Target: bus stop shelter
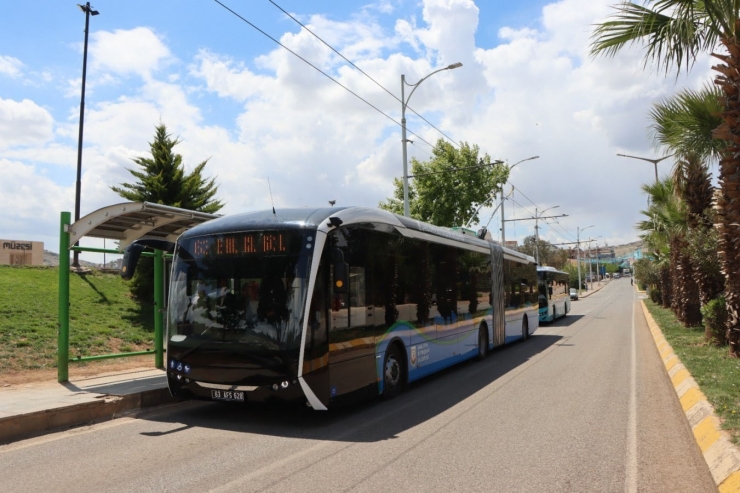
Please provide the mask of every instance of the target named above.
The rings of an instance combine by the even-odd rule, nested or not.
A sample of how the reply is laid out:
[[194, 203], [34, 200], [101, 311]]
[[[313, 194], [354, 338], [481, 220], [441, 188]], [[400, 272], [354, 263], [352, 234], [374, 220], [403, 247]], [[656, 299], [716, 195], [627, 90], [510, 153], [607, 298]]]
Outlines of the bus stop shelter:
[[[70, 251], [85, 251], [89, 252], [122, 254], [127, 246], [140, 239], [154, 239], [174, 242], [183, 233], [194, 226], [218, 217], [217, 215], [146, 202], [127, 202], [102, 208], [87, 215], [72, 224], [70, 212], [62, 212], [60, 223], [58, 322], [59, 322], [58, 343], [58, 382], [68, 382], [69, 350], [69, 301]], [[154, 256], [154, 316], [155, 366], [162, 369], [164, 348], [163, 340], [164, 314], [164, 253], [159, 249], [148, 255]], [[114, 250], [80, 247], [75, 245], [82, 239], [88, 237], [118, 241], [118, 247]], [[79, 357], [73, 361], [85, 361], [146, 354], [152, 354], [150, 351]]]

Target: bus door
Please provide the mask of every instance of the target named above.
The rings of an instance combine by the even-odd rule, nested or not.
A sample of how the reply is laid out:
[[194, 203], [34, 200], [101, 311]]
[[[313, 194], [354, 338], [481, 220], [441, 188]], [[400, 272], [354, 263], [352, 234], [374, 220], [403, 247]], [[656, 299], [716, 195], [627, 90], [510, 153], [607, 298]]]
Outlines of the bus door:
[[373, 305], [367, 303], [368, 251], [367, 236], [369, 232], [360, 228], [350, 227], [333, 231], [328, 239], [327, 244], [332, 250], [330, 294], [329, 355], [329, 386], [331, 399], [366, 387], [376, 389], [377, 379], [375, 364], [375, 352], [376, 336]]

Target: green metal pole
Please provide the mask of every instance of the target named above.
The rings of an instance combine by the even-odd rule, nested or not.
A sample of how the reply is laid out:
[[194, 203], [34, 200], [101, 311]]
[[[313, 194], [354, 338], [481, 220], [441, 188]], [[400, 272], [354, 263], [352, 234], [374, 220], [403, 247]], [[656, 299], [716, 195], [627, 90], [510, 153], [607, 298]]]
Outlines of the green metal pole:
[[155, 368], [164, 368], [163, 357], [163, 350], [164, 300], [164, 267], [163, 252], [160, 250], [156, 250], [154, 260], [154, 298], [155, 304], [154, 308], [155, 312], [154, 315], [155, 331], [154, 335], [155, 341]]
[[58, 372], [58, 382], [68, 382], [69, 346], [69, 295], [70, 281], [69, 234], [66, 227], [70, 224], [71, 216], [70, 212], [61, 212], [60, 229], [59, 266], [58, 301], [58, 356], [57, 360]]

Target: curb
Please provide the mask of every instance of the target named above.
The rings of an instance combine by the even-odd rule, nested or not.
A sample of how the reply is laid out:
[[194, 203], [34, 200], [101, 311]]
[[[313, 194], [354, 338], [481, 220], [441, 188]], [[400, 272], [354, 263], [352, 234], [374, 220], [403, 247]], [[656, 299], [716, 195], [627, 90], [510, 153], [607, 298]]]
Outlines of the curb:
[[161, 388], [127, 395], [110, 395], [102, 396], [96, 401], [50, 409], [16, 416], [12, 416], [0, 419], [0, 444], [6, 444], [15, 441], [29, 438], [53, 431], [111, 420], [146, 408], [177, 402], [179, 401], [171, 396], [167, 388]]
[[697, 384], [664, 337], [660, 328], [647, 309], [645, 302], [641, 301], [643, 311], [657, 348], [673, 385], [697, 443], [708, 466], [720, 493], [740, 493], [740, 450], [730, 441], [729, 436], [720, 426], [720, 421], [711, 405]]

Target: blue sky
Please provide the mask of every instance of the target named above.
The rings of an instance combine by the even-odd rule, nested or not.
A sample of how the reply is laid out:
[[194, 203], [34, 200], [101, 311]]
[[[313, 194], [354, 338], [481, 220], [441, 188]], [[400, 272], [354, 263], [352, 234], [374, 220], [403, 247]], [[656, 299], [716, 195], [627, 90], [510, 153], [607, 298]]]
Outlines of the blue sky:
[[[552, 242], [574, 241], [576, 230], [595, 223], [592, 233], [602, 243], [616, 244], [636, 240], [634, 225], [646, 200], [638, 187], [652, 178], [652, 164], [616, 157], [616, 152], [651, 157], [658, 155], [647, 134], [649, 105], [686, 86], [698, 87], [710, 78], [709, 59], [701, 59], [690, 74], [676, 78], [642, 70], [641, 51], [631, 50], [611, 59], [588, 57], [588, 40], [593, 24], [605, 18], [614, 0], [505, 1], [442, 0], [345, 2], [281, 0], [277, 3], [398, 96], [401, 73], [413, 82], [438, 68], [460, 60], [462, 68], [437, 74], [423, 83], [409, 104], [455, 140], [477, 144], [492, 157], [513, 163], [537, 154], [540, 158], [516, 167], [510, 181], [517, 188], [506, 207], [507, 219], [531, 216], [536, 211], [557, 205], [566, 218], [541, 224], [540, 233]], [[316, 206], [332, 199], [343, 205], [375, 206], [392, 194], [392, 179], [401, 176], [400, 128], [280, 47], [213, 1], [101, 1], [91, 3], [101, 14], [91, 18], [87, 80], [81, 214], [122, 201], [109, 187], [130, 179], [131, 158], [146, 154], [156, 124], [161, 121], [183, 142], [176, 148], [189, 168], [208, 158], [206, 174], [217, 178], [227, 214], [270, 206], [269, 180], [277, 206]], [[44, 241], [46, 249], [57, 250], [59, 211], [73, 211], [84, 19], [75, 3], [41, 0], [31, 6], [16, 1], [5, 6], [0, 24], [0, 202], [7, 214], [0, 218], [0, 238]], [[400, 119], [400, 104], [330, 51], [267, 0], [222, 1], [226, 5], [321, 68], [393, 118]], [[409, 129], [432, 143], [443, 135], [414, 117], [409, 117]], [[532, 235], [533, 221], [507, 223], [507, 240]], [[429, 147], [417, 139], [409, 155], [423, 160], [429, 157]], [[484, 207], [480, 217], [486, 223], [492, 211]], [[661, 173], [669, 172], [670, 160], [661, 164]]]

